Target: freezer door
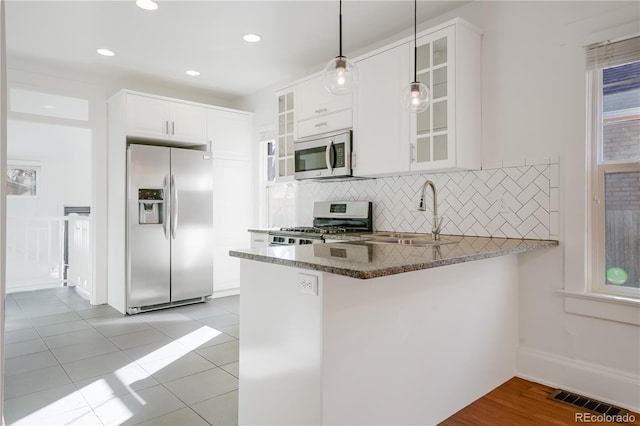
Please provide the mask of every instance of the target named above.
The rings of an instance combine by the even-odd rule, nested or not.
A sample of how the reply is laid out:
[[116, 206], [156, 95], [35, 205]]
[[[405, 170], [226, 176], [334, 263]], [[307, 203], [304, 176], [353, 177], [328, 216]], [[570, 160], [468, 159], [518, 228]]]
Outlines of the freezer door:
[[172, 189], [171, 230], [172, 247], [171, 264], [171, 301], [177, 301], [211, 295], [213, 291], [213, 248], [212, 244], [213, 214], [213, 184], [212, 161], [209, 153], [201, 151], [175, 148], [171, 148], [171, 185]]
[[165, 147], [138, 145], [131, 144], [128, 149], [127, 228], [127, 308], [138, 307], [170, 302], [170, 242], [167, 218], [170, 207], [168, 193], [168, 186], [170, 174], [170, 150]]

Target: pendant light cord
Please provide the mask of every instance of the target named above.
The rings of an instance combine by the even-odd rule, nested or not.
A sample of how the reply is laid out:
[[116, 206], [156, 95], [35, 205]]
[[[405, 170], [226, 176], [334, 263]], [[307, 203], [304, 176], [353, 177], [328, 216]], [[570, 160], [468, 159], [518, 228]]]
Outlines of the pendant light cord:
[[417, 55], [418, 51], [417, 46], [417, 0], [414, 0], [414, 83], [417, 82]]
[[342, 8], [342, 0], [340, 0], [339, 5], [339, 56], [342, 57]]

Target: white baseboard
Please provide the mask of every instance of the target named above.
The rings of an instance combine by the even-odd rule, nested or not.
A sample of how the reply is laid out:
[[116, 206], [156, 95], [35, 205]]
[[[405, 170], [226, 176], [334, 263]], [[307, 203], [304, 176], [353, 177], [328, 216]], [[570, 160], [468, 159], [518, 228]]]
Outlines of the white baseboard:
[[630, 373], [605, 367], [601, 365], [573, 359], [546, 352], [520, 346], [518, 350], [517, 363], [517, 376], [529, 380], [549, 386], [566, 390], [622, 407], [640, 413], [640, 375]]
[[240, 291], [239, 287], [235, 288], [218, 291], [214, 291], [211, 297], [212, 299], [230, 296], [235, 295], [239, 295]]

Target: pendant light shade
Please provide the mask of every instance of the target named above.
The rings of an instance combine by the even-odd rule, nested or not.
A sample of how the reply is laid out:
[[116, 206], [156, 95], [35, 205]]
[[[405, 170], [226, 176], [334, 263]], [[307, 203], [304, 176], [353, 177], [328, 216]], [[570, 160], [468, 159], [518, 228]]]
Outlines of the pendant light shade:
[[354, 63], [344, 56], [338, 56], [330, 61], [324, 68], [324, 83], [327, 90], [332, 93], [338, 95], [342, 95], [351, 93], [357, 84], [358, 78], [358, 72]]
[[330, 61], [325, 67], [323, 77], [324, 84], [327, 90], [332, 93], [338, 95], [345, 95], [351, 93], [357, 85], [358, 79], [358, 72], [354, 63], [342, 55], [342, 8], [341, 6], [342, 0], [340, 0], [339, 27], [339, 55]]
[[417, 81], [417, 58], [418, 54], [417, 43], [417, 0], [414, 0], [414, 80], [406, 86], [403, 89], [401, 96], [401, 104], [404, 109], [410, 112], [415, 113], [423, 112], [430, 106], [432, 98], [431, 92], [426, 85]]
[[403, 89], [401, 101], [402, 106], [405, 110], [416, 113], [425, 111], [430, 106], [431, 100], [431, 93], [427, 86], [419, 82], [415, 81], [410, 83]]

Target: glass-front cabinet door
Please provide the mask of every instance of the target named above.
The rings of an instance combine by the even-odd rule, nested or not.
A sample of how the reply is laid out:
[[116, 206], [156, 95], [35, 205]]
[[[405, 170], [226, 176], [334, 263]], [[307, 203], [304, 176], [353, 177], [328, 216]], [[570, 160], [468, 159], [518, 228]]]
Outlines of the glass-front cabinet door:
[[412, 134], [416, 136], [412, 146], [412, 157], [411, 170], [417, 170], [438, 169], [455, 167], [455, 125], [454, 121], [455, 85], [454, 79], [455, 61], [455, 27], [448, 27], [440, 31], [426, 35], [418, 39], [417, 80], [430, 88], [432, 95], [432, 101], [430, 107], [412, 117]]
[[294, 173], [294, 148], [294, 91], [286, 91], [278, 94], [278, 119], [277, 152], [277, 180], [287, 180], [292, 178]]

